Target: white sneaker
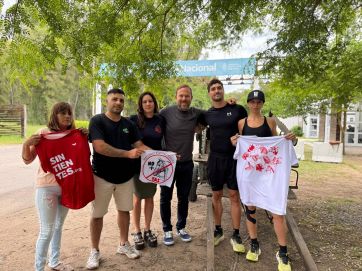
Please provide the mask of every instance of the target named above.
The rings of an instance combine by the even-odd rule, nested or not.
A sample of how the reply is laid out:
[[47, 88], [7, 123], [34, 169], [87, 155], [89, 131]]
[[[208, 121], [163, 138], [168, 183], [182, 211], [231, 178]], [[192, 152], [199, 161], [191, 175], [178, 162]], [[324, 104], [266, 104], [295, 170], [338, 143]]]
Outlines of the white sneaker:
[[57, 262], [59, 263], [57, 265], [53, 267], [48, 264], [48, 265], [51, 270], [60, 271], [74, 271], [74, 269], [71, 265], [65, 264], [61, 262]]
[[174, 244], [173, 234], [172, 231], [166, 231], [165, 233], [164, 231], [164, 236], [163, 243], [168, 246], [170, 246]]
[[90, 270], [99, 268], [100, 262], [100, 253], [97, 249], [93, 248], [92, 247], [90, 255], [87, 262], [86, 268]]
[[131, 246], [129, 242], [127, 242], [123, 245], [119, 245], [117, 249], [117, 253], [119, 254], [126, 255], [128, 258], [132, 259], [136, 259], [140, 257], [140, 253], [132, 244]]
[[185, 229], [179, 229], [181, 230], [177, 230], [177, 234], [181, 239], [182, 241], [186, 242], [190, 242], [192, 239], [190, 235], [189, 235]]

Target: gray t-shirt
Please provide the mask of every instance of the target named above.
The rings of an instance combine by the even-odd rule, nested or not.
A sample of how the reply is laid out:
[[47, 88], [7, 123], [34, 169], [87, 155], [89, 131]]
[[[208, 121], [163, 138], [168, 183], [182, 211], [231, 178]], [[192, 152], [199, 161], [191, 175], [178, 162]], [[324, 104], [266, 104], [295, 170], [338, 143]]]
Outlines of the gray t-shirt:
[[188, 111], [183, 111], [179, 110], [177, 106], [171, 106], [161, 110], [160, 115], [164, 118], [166, 127], [164, 135], [165, 143], [167, 151], [172, 151], [180, 155], [180, 161], [188, 161], [192, 160], [192, 155], [193, 145], [195, 130], [196, 125], [199, 123], [201, 118], [203, 118], [203, 114], [205, 111], [192, 107], [190, 107]]

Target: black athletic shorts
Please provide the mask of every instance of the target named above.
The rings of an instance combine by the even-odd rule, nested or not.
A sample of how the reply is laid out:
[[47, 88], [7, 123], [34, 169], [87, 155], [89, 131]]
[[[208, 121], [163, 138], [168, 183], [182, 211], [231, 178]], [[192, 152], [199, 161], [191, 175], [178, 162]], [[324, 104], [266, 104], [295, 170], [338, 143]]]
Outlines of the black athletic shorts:
[[223, 189], [225, 183], [229, 189], [234, 190], [238, 190], [238, 187], [236, 177], [236, 163], [237, 161], [233, 159], [232, 154], [231, 156], [219, 155], [211, 152], [208, 158], [207, 170], [208, 180], [211, 187], [213, 191], [219, 191]]

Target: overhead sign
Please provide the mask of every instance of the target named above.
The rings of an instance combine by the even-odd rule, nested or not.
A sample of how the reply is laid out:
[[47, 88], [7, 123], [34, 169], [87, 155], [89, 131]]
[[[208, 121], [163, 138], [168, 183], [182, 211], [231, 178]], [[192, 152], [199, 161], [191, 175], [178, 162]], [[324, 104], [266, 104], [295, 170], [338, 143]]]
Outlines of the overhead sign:
[[[205, 60], [180, 60], [175, 62], [178, 76], [193, 77], [208, 76], [249, 75], [251, 76], [255, 75], [256, 59], [254, 58], [238, 58], [234, 59]], [[116, 77], [116, 65], [114, 64], [102, 63], [98, 72], [98, 75], [102, 77], [108, 76], [112, 77]]]
[[255, 75], [256, 58], [239, 58], [237, 59], [208, 60], [194, 60], [180, 61], [176, 61], [177, 69], [177, 75], [180, 76], [194, 77], [201, 76], [211, 76], [244, 75]]

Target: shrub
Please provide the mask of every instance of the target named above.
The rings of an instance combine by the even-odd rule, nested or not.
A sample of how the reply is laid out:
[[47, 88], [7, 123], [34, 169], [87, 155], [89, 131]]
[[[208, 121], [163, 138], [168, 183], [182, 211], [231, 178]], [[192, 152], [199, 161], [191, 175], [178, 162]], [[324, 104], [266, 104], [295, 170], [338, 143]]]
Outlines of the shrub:
[[293, 132], [297, 137], [301, 137], [303, 136], [303, 132], [302, 127], [298, 126], [294, 126], [291, 128], [291, 132]]
[[89, 124], [89, 121], [83, 120], [75, 120], [76, 129], [77, 128], [88, 128]]

